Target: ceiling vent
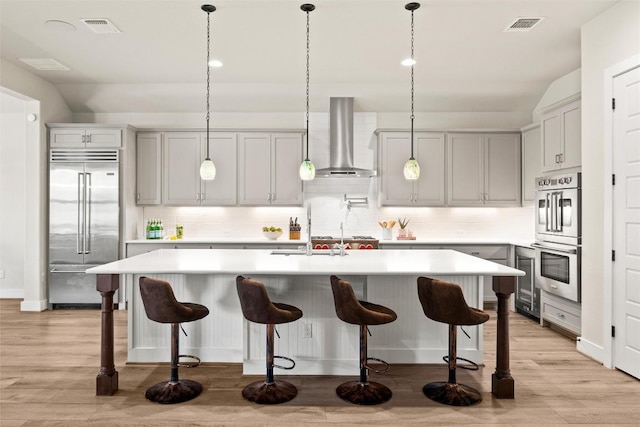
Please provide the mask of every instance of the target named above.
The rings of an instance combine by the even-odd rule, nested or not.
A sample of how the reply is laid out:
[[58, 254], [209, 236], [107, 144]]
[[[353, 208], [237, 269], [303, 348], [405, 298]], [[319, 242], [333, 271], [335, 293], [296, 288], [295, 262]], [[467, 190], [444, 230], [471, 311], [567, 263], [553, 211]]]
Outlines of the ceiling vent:
[[107, 19], [103, 18], [89, 18], [85, 19], [80, 20], [87, 25], [90, 29], [96, 33], [101, 34], [112, 34], [121, 32], [112, 22]]
[[507, 32], [522, 32], [529, 31], [540, 22], [545, 18], [542, 17], [519, 17], [512, 22], [504, 31]]
[[70, 69], [57, 61], [51, 58], [19, 58], [19, 60], [32, 67], [38, 70], [49, 71], [61, 71], [68, 70]]

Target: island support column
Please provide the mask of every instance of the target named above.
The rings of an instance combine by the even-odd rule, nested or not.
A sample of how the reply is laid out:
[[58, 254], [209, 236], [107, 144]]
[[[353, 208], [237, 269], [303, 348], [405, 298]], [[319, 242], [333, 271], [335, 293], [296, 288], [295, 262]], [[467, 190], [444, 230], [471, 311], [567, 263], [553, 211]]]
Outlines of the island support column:
[[492, 392], [497, 398], [514, 399], [514, 380], [510, 373], [509, 346], [509, 322], [508, 303], [510, 295], [515, 292], [516, 277], [508, 276], [493, 276], [493, 290], [497, 297], [497, 328], [496, 351], [496, 371], [492, 375]]
[[104, 274], [106, 275], [97, 275], [97, 280], [96, 289], [102, 295], [101, 343], [101, 364], [100, 371], [96, 379], [96, 395], [101, 396], [112, 396], [118, 389], [118, 373], [115, 368], [114, 359], [114, 339], [113, 296], [115, 292], [119, 287], [119, 275], [116, 274], [112, 275]]

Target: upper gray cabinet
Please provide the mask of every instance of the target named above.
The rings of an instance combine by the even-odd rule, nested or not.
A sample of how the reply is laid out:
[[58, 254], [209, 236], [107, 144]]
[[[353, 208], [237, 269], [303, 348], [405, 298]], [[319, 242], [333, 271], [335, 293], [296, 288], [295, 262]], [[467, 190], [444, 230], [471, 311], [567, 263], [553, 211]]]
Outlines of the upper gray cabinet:
[[410, 155], [411, 133], [406, 131], [398, 132], [384, 132], [379, 133], [380, 166], [379, 166], [381, 179], [380, 204], [384, 206], [445, 206], [445, 137], [443, 132], [414, 132], [414, 156], [419, 163], [421, 171], [419, 179], [414, 181], [406, 180], [403, 174], [403, 168]]
[[137, 134], [136, 139], [136, 204], [141, 205], [159, 205], [162, 201], [161, 172], [162, 134], [158, 132], [142, 132]]
[[581, 164], [581, 101], [577, 100], [555, 109], [549, 111], [542, 117], [541, 124], [541, 150], [542, 172], [550, 172], [558, 170], [579, 167]]
[[216, 166], [216, 178], [211, 181], [203, 181], [199, 174], [200, 165], [206, 157], [206, 150], [207, 144], [206, 133], [200, 132], [165, 132], [163, 136], [163, 179], [162, 184], [163, 204], [184, 206], [195, 205], [212, 205], [219, 206], [236, 204], [236, 177], [237, 141], [235, 133], [215, 132], [210, 132], [210, 156]]
[[522, 205], [530, 205], [534, 203], [535, 199], [535, 178], [539, 177], [542, 173], [541, 166], [541, 128], [540, 124], [535, 124], [522, 129]]
[[447, 177], [448, 195], [447, 202], [448, 206], [517, 206], [521, 204], [520, 143], [520, 133], [448, 133], [447, 138], [448, 172]]
[[302, 182], [299, 176], [299, 167], [302, 160], [302, 132], [279, 132], [275, 133], [263, 132], [247, 132], [238, 134], [239, 145], [238, 174], [238, 205], [302, 205]]
[[58, 127], [54, 124], [49, 124], [49, 140], [50, 148], [118, 148], [122, 147], [123, 133], [123, 128], [95, 127], [91, 126], [65, 125]]

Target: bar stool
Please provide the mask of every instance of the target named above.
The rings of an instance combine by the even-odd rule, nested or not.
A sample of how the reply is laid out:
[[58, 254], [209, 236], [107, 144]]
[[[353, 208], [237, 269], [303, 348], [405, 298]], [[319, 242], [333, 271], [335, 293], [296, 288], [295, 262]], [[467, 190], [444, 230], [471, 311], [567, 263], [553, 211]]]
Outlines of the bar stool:
[[[191, 380], [180, 380], [178, 374], [178, 368], [182, 366], [187, 368], [196, 367], [200, 364], [200, 359], [194, 356], [186, 355], [179, 355], [179, 324], [201, 319], [209, 315], [209, 310], [203, 305], [192, 303], [181, 303], [176, 300], [171, 285], [166, 281], [142, 276], [139, 280], [140, 291], [147, 317], [152, 321], [171, 324], [171, 377], [169, 381], [161, 382], [147, 389], [145, 396], [148, 400], [163, 404], [171, 404], [185, 402], [198, 396], [202, 390], [202, 384]], [[178, 358], [187, 357], [197, 360], [197, 362], [180, 363]]]
[[485, 323], [489, 319], [489, 315], [481, 310], [468, 306], [464, 298], [463, 292], [459, 285], [441, 280], [419, 277], [417, 281], [419, 298], [424, 312], [427, 317], [435, 321], [449, 324], [449, 355], [442, 358], [448, 364], [449, 374], [447, 382], [434, 382], [427, 384], [423, 387], [424, 394], [430, 399], [440, 403], [456, 406], [469, 406], [483, 401], [481, 395], [476, 389], [456, 382], [456, 374], [457, 360], [462, 360], [471, 364], [473, 366], [459, 365], [460, 368], [471, 370], [478, 370], [478, 365], [471, 361], [457, 356], [457, 325], [477, 325]]
[[[359, 357], [360, 371], [360, 377], [358, 381], [345, 382], [337, 387], [336, 394], [344, 400], [355, 404], [366, 405], [373, 405], [383, 403], [389, 400], [392, 395], [391, 390], [384, 385], [367, 379], [367, 371], [372, 370], [377, 373], [383, 373], [389, 370], [389, 363], [376, 358], [368, 357], [367, 352], [367, 325], [379, 325], [394, 322], [397, 318], [396, 313], [387, 307], [358, 300], [349, 282], [333, 275], [330, 277], [336, 313], [339, 318], [347, 323], [360, 325], [360, 353]], [[384, 368], [379, 370], [367, 364], [369, 360], [374, 360], [383, 364]]]
[[[244, 317], [249, 321], [266, 325], [266, 379], [249, 384], [243, 389], [242, 394], [245, 399], [260, 404], [277, 404], [286, 402], [293, 399], [297, 394], [297, 388], [289, 382], [274, 379], [273, 371], [274, 367], [289, 370], [295, 368], [295, 363], [292, 359], [282, 356], [274, 356], [274, 324], [279, 324], [292, 322], [302, 317], [302, 311], [296, 307], [287, 304], [271, 302], [269, 298], [264, 284], [259, 281], [237, 275], [236, 282], [237, 290]], [[288, 360], [293, 366], [286, 367], [273, 364], [275, 358]]]

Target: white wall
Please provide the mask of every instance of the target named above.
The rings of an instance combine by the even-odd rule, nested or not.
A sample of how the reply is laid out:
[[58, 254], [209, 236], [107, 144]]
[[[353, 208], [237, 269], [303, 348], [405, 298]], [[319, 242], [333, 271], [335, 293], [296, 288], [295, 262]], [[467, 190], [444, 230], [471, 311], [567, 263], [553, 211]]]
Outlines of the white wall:
[[569, 99], [581, 93], [581, 69], [577, 69], [565, 75], [551, 83], [538, 103], [533, 112], [533, 122], [540, 122], [540, 117], [544, 110], [560, 103], [566, 102]]
[[23, 280], [24, 276], [24, 269], [25, 191], [24, 174], [26, 130], [26, 114], [27, 102], [5, 92], [0, 92], [0, 269], [4, 274], [4, 279], [0, 273], [0, 298], [23, 298], [24, 292]]
[[24, 182], [25, 196], [23, 215], [25, 219], [24, 235], [24, 299], [21, 305], [22, 310], [38, 311], [46, 308], [46, 257], [47, 251], [46, 232], [47, 228], [46, 221], [46, 175], [47, 171], [46, 132], [44, 124], [48, 122], [63, 122], [72, 120], [71, 112], [54, 86], [31, 73], [5, 61], [0, 61], [0, 90], [7, 93], [13, 93], [26, 99], [32, 99], [27, 104], [27, 112], [36, 114], [39, 118], [31, 125], [27, 125], [24, 146], [23, 174], [14, 178]]
[[612, 231], [604, 229], [604, 206], [611, 202], [605, 199], [605, 185], [604, 122], [605, 114], [610, 114], [610, 100], [604, 99], [605, 87], [604, 75], [607, 68], [632, 56], [640, 53], [640, 2], [634, 1], [621, 1], [582, 27], [582, 139], [583, 204], [582, 309], [582, 337], [596, 347], [603, 347], [611, 326], [603, 323], [603, 311], [610, 309], [604, 306], [603, 301], [611, 301], [604, 294], [604, 284], [610, 282], [612, 278], [604, 276], [604, 236]]

